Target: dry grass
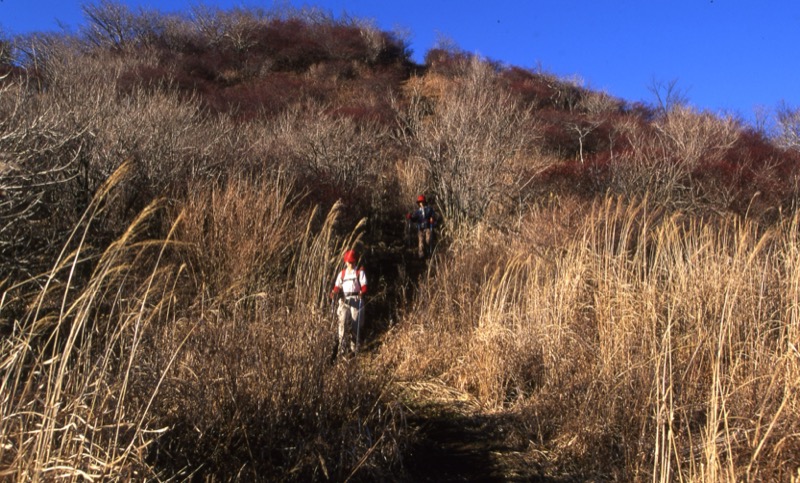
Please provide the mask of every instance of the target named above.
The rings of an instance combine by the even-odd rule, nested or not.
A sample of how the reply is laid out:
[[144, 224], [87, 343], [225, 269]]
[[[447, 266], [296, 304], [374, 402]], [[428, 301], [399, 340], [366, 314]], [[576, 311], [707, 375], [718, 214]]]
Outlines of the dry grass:
[[[2, 341], [3, 399], [0, 414], [3, 476], [18, 479], [144, 479], [197, 474], [212, 478], [235, 474], [249, 479], [346, 477], [352, 474], [380, 474], [398, 458], [398, 414], [388, 396], [388, 372], [351, 361], [332, 365], [333, 318], [322, 302], [344, 247], [357, 243], [358, 231], [343, 239], [335, 232], [340, 206], [336, 206], [321, 224], [312, 212], [305, 230], [287, 231], [288, 221], [263, 224], [262, 220], [291, 211], [286, 182], [279, 177], [271, 187], [238, 182], [188, 201], [164, 242], [143, 237], [157, 207], [148, 208], [121, 237], [105, 249], [86, 280], [72, 278], [85, 262], [83, 250], [88, 227], [100, 214], [105, 196], [126, 175], [124, 170], [112, 178], [72, 236], [80, 240], [77, 251], [64, 253], [29, 309]], [[218, 254], [196, 255], [204, 247], [229, 250]], [[242, 204], [249, 200], [273, 202], [269, 204]]]
[[795, 287], [797, 218], [763, 232], [754, 224], [725, 218], [706, 224], [652, 210], [647, 202], [628, 204], [610, 199], [594, 208], [579, 236], [564, 242], [564, 251], [545, 254], [528, 245], [477, 247], [430, 273], [418, 305], [406, 316], [401, 331], [385, 350], [403, 380], [440, 380], [475, 397], [484, 408], [519, 410], [535, 448], [548, 448], [562, 470], [629, 480], [698, 481], [788, 478], [800, 462], [797, 457], [797, 377], [798, 365]]
[[[160, 429], [149, 426], [148, 405], [131, 405], [127, 394], [135, 360], [142, 355], [141, 332], [153, 319], [153, 307], [148, 302], [164, 291], [169, 296], [169, 278], [160, 265], [160, 254], [168, 243], [142, 243], [139, 232], [155, 208], [148, 208], [115, 243], [108, 246], [95, 265], [92, 275], [85, 284], [74, 274], [85, 262], [86, 236], [110, 190], [126, 173], [122, 168], [98, 195], [71, 237], [79, 241], [76, 251], [62, 253], [24, 317], [14, 321], [12, 333], [3, 339], [2, 419], [3, 475], [18, 480], [102, 478], [123, 473], [131, 478], [153, 476], [138, 463]], [[138, 397], [153, 398], [158, 390], [157, 386]], [[128, 290], [139, 295], [139, 301], [120, 295]], [[137, 262], [143, 256], [151, 261], [146, 267], [138, 267]], [[107, 313], [103, 311], [110, 302], [115, 307]]]

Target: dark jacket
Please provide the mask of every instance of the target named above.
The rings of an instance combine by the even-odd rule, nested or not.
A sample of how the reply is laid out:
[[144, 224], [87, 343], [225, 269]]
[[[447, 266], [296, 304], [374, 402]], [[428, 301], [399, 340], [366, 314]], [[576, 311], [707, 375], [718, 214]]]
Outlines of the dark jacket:
[[410, 220], [415, 223], [419, 230], [431, 229], [435, 224], [435, 213], [433, 208], [427, 205], [417, 208], [411, 215]]

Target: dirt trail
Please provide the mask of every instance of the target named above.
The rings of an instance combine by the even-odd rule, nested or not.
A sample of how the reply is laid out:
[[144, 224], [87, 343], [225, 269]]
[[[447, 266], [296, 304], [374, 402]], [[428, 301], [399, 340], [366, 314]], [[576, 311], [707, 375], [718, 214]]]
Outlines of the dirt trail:
[[503, 482], [554, 481], [542, 477], [538, 467], [524, 457], [525, 444], [513, 436], [512, 422], [502, 417], [478, 413], [468, 414], [451, 405], [441, 404], [422, 408], [408, 419], [409, 425], [416, 432], [416, 442], [406, 454], [405, 466], [408, 473], [406, 481], [423, 482], [457, 482], [470, 481]]
[[[527, 444], [514, 429], [515, 421], [508, 416], [484, 413], [474, 404], [466, 403], [460, 397], [444, 398], [438, 397], [449, 390], [442, 387], [428, 387], [421, 390], [409, 390], [407, 422], [409, 431], [413, 434], [413, 442], [403, 456], [405, 473], [397, 479], [403, 482], [459, 482], [470, 481], [501, 482], [564, 482], [569, 480], [542, 477], [541, 468], [526, 455]], [[403, 243], [403, 232], [393, 233], [395, 242], [380, 243], [381, 249], [372, 251], [368, 273], [386, 289], [380, 301], [371, 308], [373, 327], [366, 335], [368, 350], [377, 350], [375, 342], [392, 323], [392, 318], [400, 305], [411, 303], [416, 287], [427, 271], [427, 261], [417, 259], [414, 243]]]

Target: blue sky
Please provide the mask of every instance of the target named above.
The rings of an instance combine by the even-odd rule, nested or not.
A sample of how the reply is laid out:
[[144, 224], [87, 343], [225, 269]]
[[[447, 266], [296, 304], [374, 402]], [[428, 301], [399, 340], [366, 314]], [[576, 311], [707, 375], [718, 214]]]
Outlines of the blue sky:
[[[677, 81], [677, 87], [695, 107], [717, 113], [733, 113], [751, 119], [756, 108], [774, 109], [781, 102], [800, 108], [800, 0], [785, 0], [413, 0], [399, 1], [365, 0], [280, 1], [294, 6], [313, 5], [329, 11], [338, 17], [343, 13], [373, 20], [380, 29], [406, 31], [417, 62], [441, 38], [449, 39], [462, 49], [510, 65], [543, 70], [562, 77], [580, 78], [586, 86], [629, 101], [655, 101], [649, 88], [656, 82]], [[74, 29], [82, 24], [81, 2], [46, 0], [0, 0], [0, 27], [6, 36], [33, 31], [57, 31], [63, 26]], [[188, 12], [196, 0], [123, 0], [133, 8], [146, 7], [166, 12]], [[235, 6], [272, 7], [275, 1], [207, 0], [202, 3], [226, 9]]]

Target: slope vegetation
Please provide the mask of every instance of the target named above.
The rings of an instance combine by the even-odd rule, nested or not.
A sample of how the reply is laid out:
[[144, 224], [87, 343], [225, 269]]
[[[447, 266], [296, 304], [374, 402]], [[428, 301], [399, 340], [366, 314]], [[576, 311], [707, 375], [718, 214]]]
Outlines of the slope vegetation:
[[[458, 478], [646, 481], [792, 480], [800, 467], [800, 347], [797, 195], [800, 153], [784, 139], [678, 102], [651, 106], [619, 100], [548, 73], [507, 66], [450, 48], [429, 51], [422, 66], [412, 62], [404, 40], [358, 19], [338, 19], [317, 10], [211, 9], [203, 6], [181, 15], [133, 10], [104, 0], [84, 7], [87, 21], [79, 33], [0, 39], [0, 475], [9, 479], [410, 480]], [[329, 293], [344, 250], [356, 248], [369, 275], [368, 325], [359, 356], [333, 360], [334, 323]], [[433, 256], [418, 261], [405, 216], [419, 193], [427, 194], [440, 217]]]

